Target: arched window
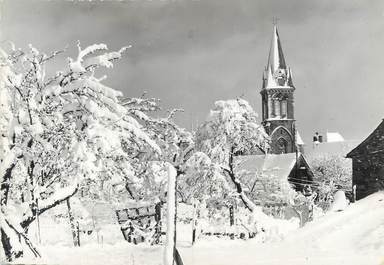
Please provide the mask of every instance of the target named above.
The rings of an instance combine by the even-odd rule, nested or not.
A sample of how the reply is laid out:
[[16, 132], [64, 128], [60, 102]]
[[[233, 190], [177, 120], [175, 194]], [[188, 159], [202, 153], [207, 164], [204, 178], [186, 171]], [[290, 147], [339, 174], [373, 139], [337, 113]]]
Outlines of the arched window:
[[276, 117], [280, 117], [281, 113], [280, 112], [280, 103], [279, 99], [275, 98], [277, 99], [274, 99], [274, 112]]
[[279, 153], [288, 153], [288, 145], [287, 141], [283, 138], [279, 138], [277, 142], [277, 146], [278, 146]]
[[288, 100], [284, 99], [281, 101], [281, 116], [282, 118], [286, 118], [287, 116], [287, 101]]

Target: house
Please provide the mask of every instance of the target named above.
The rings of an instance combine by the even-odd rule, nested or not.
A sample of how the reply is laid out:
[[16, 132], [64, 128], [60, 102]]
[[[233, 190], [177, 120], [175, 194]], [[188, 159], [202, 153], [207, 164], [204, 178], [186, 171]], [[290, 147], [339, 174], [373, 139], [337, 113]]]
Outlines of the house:
[[312, 182], [313, 178], [313, 174], [303, 155], [299, 153], [287, 153], [285, 154], [274, 154], [258, 155], [238, 156], [235, 165], [236, 172], [245, 171], [253, 176], [260, 174], [275, 176], [275, 177], [288, 180], [297, 191], [303, 191], [307, 184]]
[[345, 156], [352, 159], [352, 185], [356, 190], [356, 199], [359, 200], [377, 191], [384, 189], [384, 121], [382, 121], [376, 129], [362, 142]]

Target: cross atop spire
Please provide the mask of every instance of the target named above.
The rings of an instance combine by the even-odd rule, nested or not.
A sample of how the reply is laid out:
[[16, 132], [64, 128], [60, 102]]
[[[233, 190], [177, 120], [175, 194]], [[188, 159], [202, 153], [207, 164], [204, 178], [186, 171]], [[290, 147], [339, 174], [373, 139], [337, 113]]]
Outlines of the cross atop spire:
[[273, 74], [277, 69], [287, 69], [281, 45], [276, 23], [276, 18], [274, 18], [273, 36], [272, 37], [269, 55], [268, 60], [268, 64], [267, 68], [269, 69], [270, 68]]
[[279, 19], [280, 18], [274, 17], [273, 16], [272, 21], [273, 25], [277, 25], [277, 23]]

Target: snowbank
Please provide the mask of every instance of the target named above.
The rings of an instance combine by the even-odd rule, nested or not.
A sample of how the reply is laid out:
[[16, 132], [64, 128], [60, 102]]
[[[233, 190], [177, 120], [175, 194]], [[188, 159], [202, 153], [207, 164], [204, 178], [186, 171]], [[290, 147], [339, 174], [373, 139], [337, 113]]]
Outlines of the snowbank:
[[[194, 246], [187, 242], [178, 240], [178, 247], [185, 265], [224, 265], [285, 264], [302, 265], [306, 264], [323, 265], [344, 264], [355, 265], [384, 264], [384, 192], [378, 192], [346, 207], [343, 211], [335, 212], [330, 212], [301, 228], [290, 232], [282, 241], [275, 241], [261, 244], [257, 239], [247, 240], [231, 240], [227, 238], [199, 238]], [[33, 262], [53, 264], [65, 264], [96, 265], [100, 264], [118, 265], [122, 264], [149, 265], [160, 265], [162, 261], [163, 246], [132, 245], [121, 241], [113, 245], [89, 243], [79, 248], [75, 248], [67, 246], [42, 246], [41, 250], [45, 258], [37, 261], [27, 258], [23, 260], [29, 263]], [[178, 231], [188, 232], [190, 228], [184, 224], [181, 230], [178, 223]]]

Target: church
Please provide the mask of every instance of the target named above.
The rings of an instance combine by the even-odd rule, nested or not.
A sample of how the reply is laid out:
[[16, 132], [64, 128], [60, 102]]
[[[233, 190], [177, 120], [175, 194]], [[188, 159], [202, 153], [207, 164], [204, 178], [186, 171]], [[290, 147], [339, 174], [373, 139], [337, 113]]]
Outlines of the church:
[[286, 64], [276, 24], [274, 25], [272, 39], [268, 59], [268, 63], [263, 74], [261, 91], [260, 91], [262, 103], [262, 124], [266, 132], [271, 137], [270, 148], [265, 154], [259, 155], [250, 155], [238, 157], [236, 170], [240, 171], [244, 171], [251, 175], [257, 174], [272, 175], [282, 179], [287, 179], [297, 191], [305, 191], [307, 185], [313, 181], [313, 174], [302, 152], [304, 144], [301, 139], [295, 128], [294, 107], [294, 94], [295, 88], [293, 84], [291, 70]]
[[271, 138], [271, 146], [269, 153], [275, 154], [290, 153], [295, 153], [303, 144], [300, 137], [298, 137], [295, 126], [294, 109], [294, 94], [295, 88], [293, 84], [291, 70], [286, 64], [276, 24], [274, 26], [270, 49], [268, 59], [268, 63], [263, 73], [261, 94], [262, 104], [262, 124], [267, 133]]

